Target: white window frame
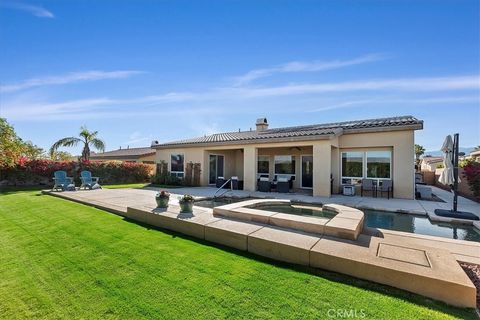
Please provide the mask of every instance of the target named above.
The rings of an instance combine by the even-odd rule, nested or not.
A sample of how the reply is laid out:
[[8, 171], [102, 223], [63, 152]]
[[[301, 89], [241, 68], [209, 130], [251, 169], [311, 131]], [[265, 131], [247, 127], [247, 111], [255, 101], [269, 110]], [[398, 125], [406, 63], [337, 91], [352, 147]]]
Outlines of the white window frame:
[[278, 157], [283, 157], [288, 156], [294, 158], [295, 158], [295, 155], [274, 155], [273, 164], [274, 177], [275, 176], [286, 176], [295, 177], [294, 181], [295, 179], [296, 181], [296, 173], [297, 171], [295, 166], [297, 165], [297, 159], [295, 159], [295, 164], [294, 168], [295, 174], [291, 174], [279, 173], [276, 172], [276, 168], [275, 158]]
[[[267, 176], [269, 179], [270, 175], [271, 159], [271, 155], [257, 155], [257, 179], [258, 179], [262, 176]], [[262, 173], [258, 172], [258, 167], [259, 157], [268, 157], [269, 169], [268, 167], [269, 172], [267, 173]]]
[[[304, 155], [300, 155], [300, 188], [303, 189], [313, 189], [313, 180], [312, 183], [312, 187], [303, 187], [303, 157], [308, 157], [308, 156], [312, 157], [312, 171], [313, 169], [313, 154], [302, 154]], [[312, 179], [313, 177], [313, 171], [312, 173]]]
[[[376, 180], [378, 185], [383, 180], [393, 180], [392, 176], [394, 171], [392, 170], [393, 164], [393, 150], [389, 149], [371, 149], [369, 150], [368, 149], [361, 151], [354, 150], [340, 151], [340, 185], [353, 184], [357, 184], [361, 183], [361, 180], [366, 178]], [[374, 152], [376, 151], [385, 151], [390, 152], [390, 178], [383, 178], [367, 177], [368, 171], [367, 166], [368, 152]], [[362, 177], [355, 177], [343, 176], [343, 167], [342, 165], [343, 153], [354, 152], [362, 153]], [[343, 179], [349, 179], [351, 183], [343, 183]]]
[[[369, 179], [372, 179], [380, 181], [381, 180], [392, 180], [392, 161], [393, 155], [391, 150], [370, 150], [365, 152], [365, 177]], [[368, 177], [368, 166], [367, 168], [368, 162], [368, 153], [370, 152], [389, 152], [390, 154], [389, 169], [389, 178], [382, 178], [372, 177]]]
[[[218, 153], [209, 153], [208, 156], [208, 161], [209, 159], [208, 166], [208, 179], [209, 185], [215, 185], [216, 183], [217, 182], [211, 183], [210, 182], [210, 156], [216, 156], [216, 170], [218, 170], [218, 156], [222, 156], [223, 158], [223, 171], [222, 175], [225, 176], [225, 162], [226, 164], [225, 157], [226, 159], [225, 154]], [[218, 171], [216, 179], [218, 178]]]
[[[186, 164], [185, 154], [183, 153], [171, 153], [170, 156], [169, 167], [170, 165], [170, 175], [174, 176], [178, 178], [183, 178], [185, 174], [185, 162]], [[172, 168], [172, 156], [177, 156], [180, 155], [183, 157], [183, 171], [173, 171]]]
[[[360, 180], [364, 178], [365, 174], [365, 151], [341, 151], [340, 154], [340, 180], [341, 185], [346, 185], [343, 183], [343, 179], [350, 179], [350, 183], [346, 183], [349, 184], [358, 184], [358, 181], [354, 182], [356, 183], [351, 183], [355, 180]], [[343, 164], [342, 166], [343, 155], [344, 153], [348, 153], [350, 152], [354, 152], [361, 153], [362, 155], [362, 177], [355, 177], [347, 176], [343, 176]]]

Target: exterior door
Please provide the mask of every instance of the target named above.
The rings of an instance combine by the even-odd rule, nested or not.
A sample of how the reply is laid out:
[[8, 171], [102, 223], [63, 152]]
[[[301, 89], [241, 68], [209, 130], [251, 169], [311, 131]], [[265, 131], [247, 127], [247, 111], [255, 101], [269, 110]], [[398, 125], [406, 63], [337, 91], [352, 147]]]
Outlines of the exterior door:
[[214, 184], [216, 183], [216, 179], [221, 176], [223, 177], [224, 175], [224, 156], [222, 155], [210, 155], [209, 158], [209, 184]]
[[301, 157], [301, 187], [304, 188], [312, 188], [313, 186], [313, 156], [309, 155], [307, 155]]

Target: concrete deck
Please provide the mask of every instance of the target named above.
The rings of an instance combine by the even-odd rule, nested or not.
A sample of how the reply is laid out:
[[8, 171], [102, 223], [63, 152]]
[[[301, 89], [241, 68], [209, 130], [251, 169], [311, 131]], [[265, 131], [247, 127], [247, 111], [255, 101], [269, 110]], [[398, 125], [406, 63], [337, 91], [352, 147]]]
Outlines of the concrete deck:
[[[394, 199], [354, 196], [332, 195], [332, 197], [320, 197], [302, 194], [289, 193], [263, 192], [252, 192], [241, 190], [230, 190], [224, 195], [232, 197], [249, 197], [262, 198], [285, 199], [309, 203], [326, 204], [324, 203], [344, 205], [360, 209], [365, 209], [394, 212], [411, 213], [422, 215], [426, 215], [429, 213], [433, 213], [435, 209], [451, 209], [453, 201], [453, 194], [442, 189], [432, 186], [428, 186], [432, 188], [432, 193], [436, 195], [445, 202], [401, 199]], [[217, 189], [212, 187], [201, 187], [189, 188], [183, 188], [167, 189], [173, 194], [190, 194], [200, 197], [213, 197]], [[458, 198], [458, 210], [471, 212], [480, 217], [480, 204], [460, 196]], [[158, 190], [159, 189], [145, 188], [146, 189]]]
[[[480, 259], [480, 244], [472, 242], [409, 234], [382, 229], [382, 238], [361, 234], [356, 241], [323, 235], [313, 234], [252, 221], [238, 221], [214, 216], [212, 209], [194, 207], [194, 214], [181, 214], [177, 197], [172, 195], [169, 208], [161, 210], [155, 208], [154, 194], [151, 190], [131, 189], [117, 189], [71, 192], [46, 192], [49, 194], [101, 208], [140, 222], [174, 231], [271, 258], [292, 263], [322, 268], [393, 286], [462, 307], [475, 307], [476, 289], [459, 265], [456, 260]], [[353, 209], [343, 219], [356, 219]], [[334, 205], [329, 209], [335, 209]]]

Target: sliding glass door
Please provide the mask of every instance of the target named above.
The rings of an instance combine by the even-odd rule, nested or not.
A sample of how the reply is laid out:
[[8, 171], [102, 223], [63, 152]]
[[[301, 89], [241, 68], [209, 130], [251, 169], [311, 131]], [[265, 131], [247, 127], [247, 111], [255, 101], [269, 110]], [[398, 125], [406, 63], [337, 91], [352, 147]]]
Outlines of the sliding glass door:
[[224, 156], [222, 155], [210, 155], [209, 158], [209, 184], [214, 184], [216, 183], [216, 179], [221, 176], [222, 178], [224, 175]]
[[301, 187], [304, 188], [312, 188], [313, 186], [313, 156], [309, 155], [305, 155], [301, 157]]

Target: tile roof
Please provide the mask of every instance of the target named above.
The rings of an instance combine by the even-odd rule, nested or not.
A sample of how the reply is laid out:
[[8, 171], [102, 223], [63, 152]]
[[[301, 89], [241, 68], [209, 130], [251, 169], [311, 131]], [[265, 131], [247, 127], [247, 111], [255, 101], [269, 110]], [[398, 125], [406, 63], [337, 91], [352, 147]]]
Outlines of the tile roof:
[[90, 158], [93, 160], [103, 158], [107, 159], [108, 158], [121, 158], [123, 157], [128, 158], [132, 158], [144, 156], [152, 154], [155, 154], [155, 150], [149, 147], [141, 147], [139, 148], [131, 148], [121, 149], [109, 151], [102, 153], [96, 153], [92, 152]]
[[321, 137], [326, 138], [344, 133], [355, 132], [366, 132], [378, 129], [389, 130], [394, 130], [404, 127], [408, 127], [412, 129], [421, 129], [423, 126], [423, 121], [419, 120], [412, 116], [403, 116], [399, 117], [394, 117], [330, 123], [300, 126], [277, 128], [268, 129], [261, 131], [249, 131], [221, 133], [200, 137], [163, 143], [152, 142], [152, 147], [165, 147], [207, 144], [253, 142], [267, 142], [270, 140], [280, 141], [297, 140], [308, 140]]

